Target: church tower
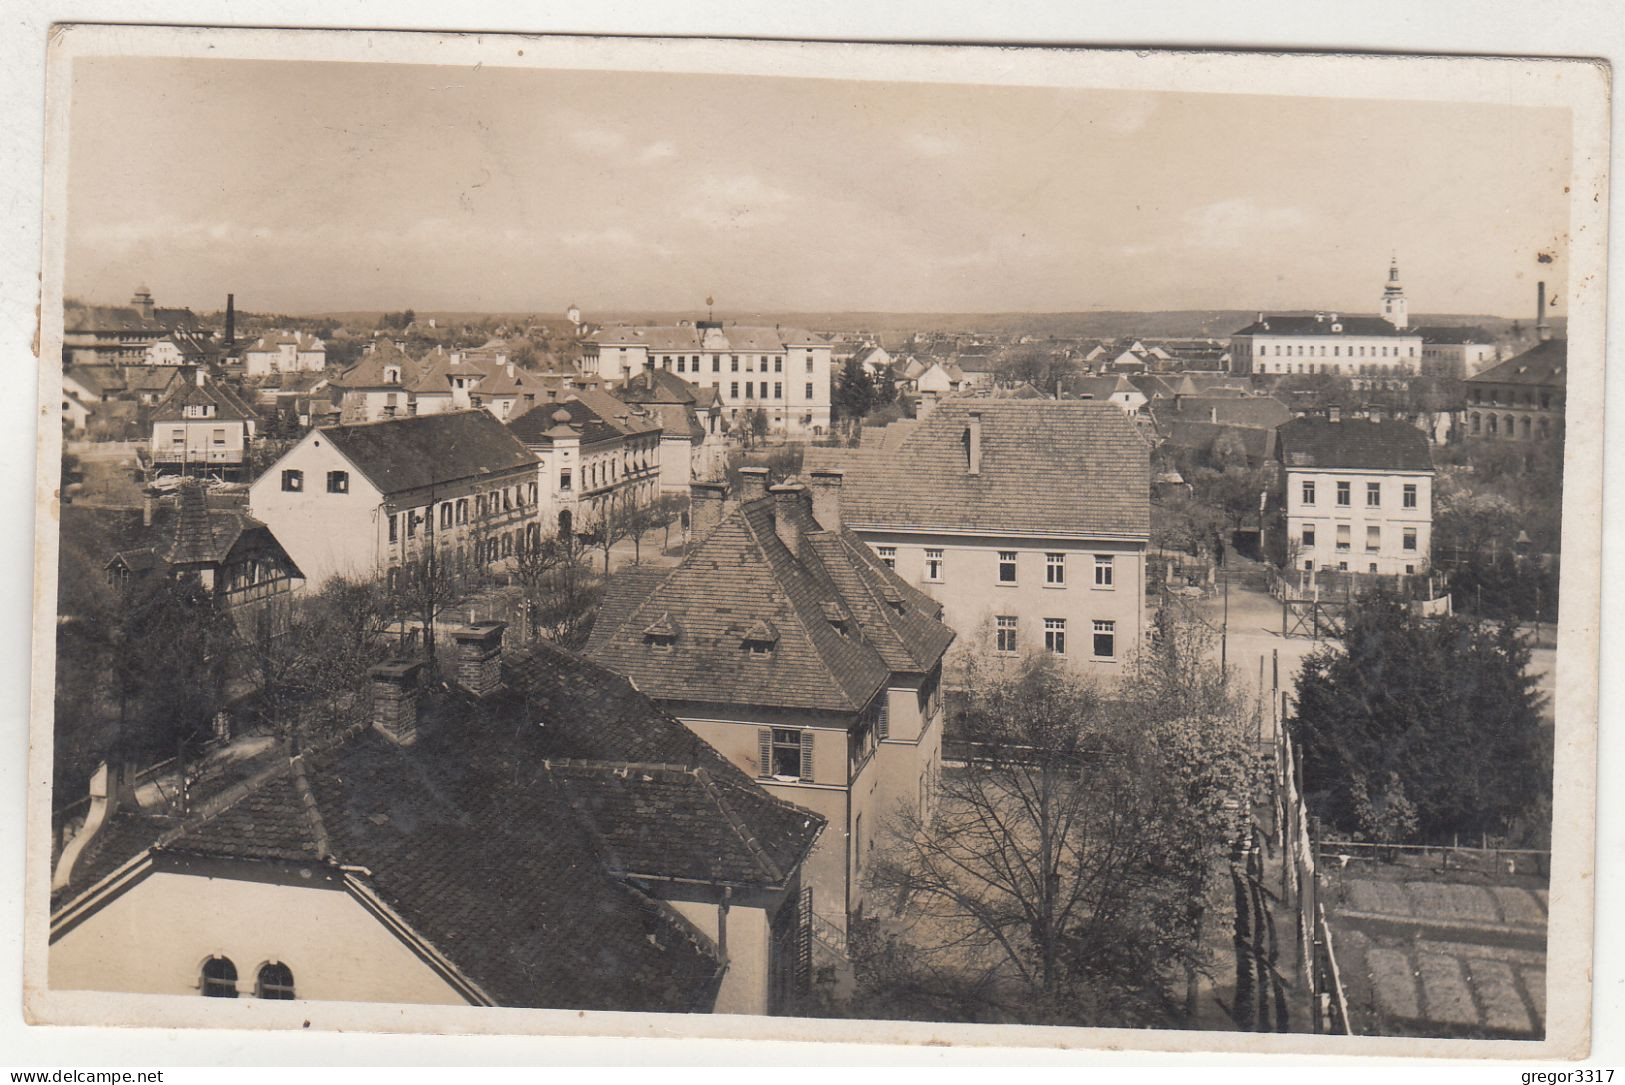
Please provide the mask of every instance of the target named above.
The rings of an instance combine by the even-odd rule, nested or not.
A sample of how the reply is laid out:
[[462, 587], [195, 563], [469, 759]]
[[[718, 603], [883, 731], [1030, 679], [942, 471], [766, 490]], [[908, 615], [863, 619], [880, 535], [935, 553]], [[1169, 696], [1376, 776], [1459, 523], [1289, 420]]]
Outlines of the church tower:
[[1408, 328], [1408, 304], [1400, 281], [1396, 255], [1392, 258], [1387, 282], [1383, 291], [1381, 315], [1397, 329], [1403, 331]]

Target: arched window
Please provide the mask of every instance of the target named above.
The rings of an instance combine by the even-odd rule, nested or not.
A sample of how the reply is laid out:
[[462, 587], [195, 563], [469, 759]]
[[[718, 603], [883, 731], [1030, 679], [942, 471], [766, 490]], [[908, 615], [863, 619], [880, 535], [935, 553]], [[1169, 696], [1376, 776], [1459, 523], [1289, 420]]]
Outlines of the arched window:
[[291, 1000], [295, 998], [294, 979], [291, 970], [286, 965], [279, 962], [270, 962], [260, 967], [257, 978], [256, 993], [259, 998], [270, 999]]
[[1475, 412], [1470, 415], [1470, 423], [1472, 435], [1479, 435], [1481, 431], [1481, 417], [1479, 413]]
[[201, 992], [205, 997], [228, 998], [236, 998], [238, 994], [236, 985], [237, 973], [235, 966], [228, 957], [209, 957], [203, 964], [201, 980]]
[[1488, 434], [1493, 435], [1498, 434], [1499, 426], [1499, 422], [1498, 417], [1492, 413], [1487, 416], [1488, 420]]
[[1516, 437], [1515, 422], [1514, 417], [1509, 414], [1505, 416], [1504, 421], [1506, 432], [1506, 436], [1510, 439]]

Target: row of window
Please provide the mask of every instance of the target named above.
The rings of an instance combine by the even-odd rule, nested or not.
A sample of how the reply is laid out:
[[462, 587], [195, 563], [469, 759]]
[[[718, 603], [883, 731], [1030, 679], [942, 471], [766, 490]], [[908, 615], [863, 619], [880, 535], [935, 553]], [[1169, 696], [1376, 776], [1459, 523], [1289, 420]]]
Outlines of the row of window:
[[[1303, 374], [1329, 373], [1340, 375], [1344, 372], [1342, 363], [1290, 362], [1265, 362], [1260, 364], [1260, 372], [1286, 374], [1294, 373]], [[1380, 363], [1349, 363], [1348, 375], [1373, 376], [1392, 376], [1402, 372], [1411, 372], [1410, 367], [1404, 364]]]
[[[743, 399], [748, 400], [762, 399], [763, 400], [784, 398], [782, 382], [772, 382], [772, 393], [769, 397], [769, 382], [733, 381], [730, 385], [729, 399], [739, 400], [741, 396], [741, 388], [743, 388]], [[806, 399], [812, 399], [814, 394], [814, 385], [809, 381], [804, 390]]]
[[[538, 499], [538, 483], [531, 482], [476, 495], [472, 507], [474, 518], [479, 519], [536, 504]], [[390, 515], [388, 537], [390, 543], [398, 543], [403, 525], [406, 538], [415, 538], [420, 524], [432, 523], [434, 513], [429, 505], [422, 509], [412, 509]], [[467, 497], [444, 502], [438, 505], [439, 528], [443, 530], [469, 523], [471, 505]], [[343, 472], [330, 472], [329, 492], [338, 492], [332, 489], [331, 475]]]
[[[1350, 571], [1349, 561], [1338, 561], [1336, 567], [1337, 571], [1346, 572]], [[1405, 575], [1414, 575], [1417, 570], [1416, 564], [1405, 564], [1404, 569]], [[1305, 559], [1303, 565], [1304, 571], [1313, 571], [1316, 563], [1311, 559]], [[1371, 574], [1379, 574], [1378, 562], [1369, 562], [1367, 572]]]
[[[1502, 418], [1492, 413], [1482, 415], [1475, 411], [1469, 415], [1470, 434], [1474, 436], [1499, 436], [1503, 434], [1509, 438], [1519, 437], [1518, 419], [1511, 415], [1504, 416], [1504, 425]], [[1529, 416], [1523, 416], [1521, 420], [1522, 438], [1526, 440], [1532, 439], [1537, 431], [1541, 439], [1550, 439], [1553, 429], [1550, 418], [1539, 418], [1537, 427]]]
[[[1060, 552], [1045, 552], [1044, 585], [1056, 587], [1066, 586], [1067, 581], [1067, 554]], [[934, 583], [945, 583], [945, 552], [943, 548], [926, 548], [924, 552], [924, 581]], [[1115, 560], [1113, 555], [1095, 554], [1093, 558], [1093, 583], [1096, 588], [1113, 588], [1115, 583]], [[1018, 583], [1019, 552], [1002, 550], [998, 554], [997, 583], [1005, 585], [1014, 585]], [[878, 557], [891, 569], [896, 570], [896, 546], [880, 544], [877, 548]]]
[[[1416, 357], [1416, 347], [1410, 344], [1403, 356], [1398, 346], [1362, 344], [1350, 344], [1345, 356], [1341, 344], [1332, 344], [1329, 357], [1365, 358]], [[1258, 356], [1306, 357], [1304, 345], [1263, 344], [1256, 349]], [[1307, 357], [1328, 357], [1327, 346], [1322, 344], [1308, 346]]]
[[[1351, 548], [1351, 525], [1338, 523], [1335, 527], [1336, 550], [1348, 552]], [[1380, 525], [1367, 525], [1366, 536], [1366, 552], [1374, 553], [1381, 551], [1382, 531]], [[1418, 549], [1418, 528], [1406, 527], [1402, 529], [1402, 550], [1414, 552]], [[1301, 543], [1304, 548], [1315, 548], [1317, 541], [1317, 533], [1315, 525], [1305, 525], [1301, 532]]]
[[[1352, 482], [1338, 479], [1335, 483], [1335, 502], [1338, 507], [1350, 507], [1352, 503]], [[1370, 481], [1365, 484], [1365, 505], [1369, 508], [1381, 507], [1383, 487], [1381, 482]], [[1403, 509], [1414, 509], [1418, 507], [1418, 486], [1414, 483], [1403, 483], [1401, 496]], [[1317, 504], [1317, 482], [1312, 479], [1304, 479], [1301, 484], [1301, 504], [1311, 506]]]
[[[238, 998], [238, 972], [234, 963], [228, 957], [214, 956], [205, 961], [201, 971], [200, 990], [205, 997]], [[260, 967], [256, 975], [254, 994], [260, 999], [291, 1000], [296, 997], [293, 974], [287, 965], [278, 962], [268, 962]]]
[[[187, 431], [184, 426], [177, 426], [169, 432], [169, 442], [178, 448], [187, 443]], [[226, 430], [223, 426], [210, 430], [210, 445], [224, 445], [226, 441]]]
[[[1115, 620], [1092, 620], [1091, 658], [1105, 660], [1115, 659]], [[1017, 616], [995, 616], [995, 649], [999, 654], [1012, 655], [1020, 651], [1019, 622]], [[1067, 621], [1063, 618], [1044, 618], [1044, 651], [1063, 656], [1068, 653], [1067, 636]]]

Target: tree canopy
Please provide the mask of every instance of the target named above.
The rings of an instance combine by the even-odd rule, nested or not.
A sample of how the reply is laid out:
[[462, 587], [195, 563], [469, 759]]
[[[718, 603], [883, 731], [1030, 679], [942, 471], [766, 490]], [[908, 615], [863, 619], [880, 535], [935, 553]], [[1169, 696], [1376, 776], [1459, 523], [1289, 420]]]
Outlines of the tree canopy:
[[1470, 839], [1521, 833], [1520, 825], [1540, 825], [1551, 798], [1551, 730], [1541, 720], [1542, 699], [1529, 672], [1530, 647], [1515, 625], [1493, 627], [1460, 617], [1419, 618], [1394, 595], [1378, 590], [1358, 599], [1347, 614], [1342, 648], [1327, 647], [1304, 659], [1297, 684], [1298, 702], [1291, 722], [1304, 754], [1305, 787], [1313, 812], [1337, 831], [1388, 842], [1449, 843], [1457, 834]]

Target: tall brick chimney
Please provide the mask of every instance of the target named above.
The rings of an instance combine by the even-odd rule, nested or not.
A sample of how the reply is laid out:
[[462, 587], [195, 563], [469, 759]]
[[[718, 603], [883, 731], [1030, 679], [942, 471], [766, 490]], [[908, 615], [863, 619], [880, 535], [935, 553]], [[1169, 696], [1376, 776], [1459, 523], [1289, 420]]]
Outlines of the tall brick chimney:
[[703, 542], [722, 520], [728, 490], [726, 482], [692, 482], [690, 486], [690, 538], [693, 543]]
[[229, 350], [235, 345], [235, 323], [234, 294], [228, 292], [225, 320], [225, 346]]
[[751, 502], [766, 496], [769, 471], [766, 467], [748, 465], [740, 468], [741, 482], [740, 500], [742, 504]]
[[400, 746], [410, 746], [415, 743], [416, 732], [419, 673], [423, 665], [421, 661], [384, 663], [373, 666], [369, 671], [372, 694], [372, 727]]
[[773, 485], [769, 488], [774, 504], [774, 525], [776, 534], [793, 556], [800, 556], [802, 532], [801, 512], [806, 496], [805, 487], [796, 483]]
[[451, 631], [456, 645], [456, 677], [459, 684], [478, 699], [489, 696], [501, 687], [502, 641], [506, 623], [493, 621], [475, 622]]
[[838, 533], [842, 527], [841, 504], [841, 492], [845, 473], [837, 468], [814, 469], [810, 474], [813, 512], [814, 518], [823, 529]]
[[1547, 320], [1547, 312], [1545, 288], [1544, 280], [1537, 283], [1537, 311], [1536, 334], [1538, 341], [1542, 342], [1549, 341], [1552, 337], [1552, 330]]

